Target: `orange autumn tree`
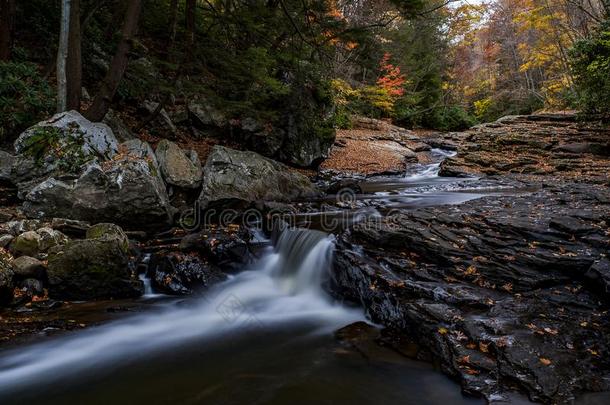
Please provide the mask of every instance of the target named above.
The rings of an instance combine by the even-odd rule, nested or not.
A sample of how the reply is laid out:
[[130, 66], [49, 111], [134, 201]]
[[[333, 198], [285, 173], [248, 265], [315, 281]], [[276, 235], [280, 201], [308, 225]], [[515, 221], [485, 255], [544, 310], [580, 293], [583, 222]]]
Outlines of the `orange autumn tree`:
[[401, 73], [400, 67], [393, 65], [390, 61], [391, 57], [391, 53], [385, 53], [380, 63], [380, 68], [381, 74], [377, 81], [378, 85], [389, 93], [392, 97], [399, 97], [403, 95], [405, 91], [403, 87], [406, 81], [405, 75]]

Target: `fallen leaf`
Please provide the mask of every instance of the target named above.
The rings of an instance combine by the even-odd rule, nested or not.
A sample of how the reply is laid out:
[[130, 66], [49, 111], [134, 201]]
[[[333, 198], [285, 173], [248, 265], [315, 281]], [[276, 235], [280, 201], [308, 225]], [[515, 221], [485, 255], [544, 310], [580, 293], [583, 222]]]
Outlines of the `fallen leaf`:
[[542, 364], [546, 366], [548, 366], [552, 364], [552, 361], [546, 358], [540, 357], [539, 359]]

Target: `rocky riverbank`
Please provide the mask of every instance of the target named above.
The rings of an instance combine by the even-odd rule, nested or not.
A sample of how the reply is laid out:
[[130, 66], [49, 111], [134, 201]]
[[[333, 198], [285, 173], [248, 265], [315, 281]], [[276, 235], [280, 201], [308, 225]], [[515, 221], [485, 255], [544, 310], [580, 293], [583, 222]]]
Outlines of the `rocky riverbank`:
[[532, 400], [547, 403], [567, 403], [581, 392], [610, 390], [609, 340], [610, 332], [610, 263], [607, 255], [610, 247], [610, 193], [608, 178], [610, 132], [600, 127], [576, 123], [574, 116], [551, 116], [511, 117], [463, 133], [439, 135], [439, 141], [458, 144], [458, 155], [442, 163], [441, 174], [457, 176], [479, 176], [503, 174], [530, 186], [535, 192], [513, 196], [487, 197], [456, 206], [450, 205], [394, 213], [382, 219], [376, 218], [357, 224], [339, 237], [331, 290], [337, 295], [363, 305], [372, 319], [393, 330], [393, 343], [399, 351], [406, 340], [420, 346], [414, 357], [438, 360], [444, 371], [459, 381], [466, 393], [484, 396], [489, 402], [502, 401], [512, 389], [526, 393]]
[[[359, 129], [340, 133], [330, 159], [323, 163], [316, 186], [305, 175], [255, 153], [214, 146], [203, 163], [195, 152], [168, 141], [160, 141], [155, 148], [138, 139], [119, 143], [108, 126], [90, 123], [74, 112], [55, 117], [23, 133], [12, 152], [0, 152], [0, 189], [0, 304], [5, 308], [0, 323], [0, 340], [9, 341], [48, 331], [78, 329], [142, 307], [143, 279], [157, 292], [177, 296], [199, 294], [255, 259], [260, 243], [246, 226], [231, 223], [249, 208], [256, 208], [261, 220], [274, 211], [316, 215], [330, 207], [330, 211], [372, 209], [377, 215], [357, 216], [338, 227], [334, 268], [328, 290], [337, 298], [362, 305], [372, 320], [386, 327], [377, 340], [410, 357], [438, 362], [444, 371], [462, 384], [464, 392], [498, 402], [517, 390], [542, 403], [567, 403], [582, 392], [610, 390], [610, 316], [610, 263], [607, 255], [610, 247], [610, 193], [608, 177], [610, 132], [599, 125], [580, 123], [571, 114], [510, 117], [457, 134], [415, 133], [375, 120], [362, 120]], [[504, 192], [455, 205], [430, 204], [418, 209], [380, 198], [360, 199], [366, 177], [398, 173], [430, 163], [433, 148], [458, 152], [439, 166], [444, 176], [481, 177], [477, 180], [417, 186], [410, 195], [423, 195], [436, 188], [445, 193], [500, 189]], [[333, 195], [348, 191], [348, 200], [329, 201], [321, 190]]]

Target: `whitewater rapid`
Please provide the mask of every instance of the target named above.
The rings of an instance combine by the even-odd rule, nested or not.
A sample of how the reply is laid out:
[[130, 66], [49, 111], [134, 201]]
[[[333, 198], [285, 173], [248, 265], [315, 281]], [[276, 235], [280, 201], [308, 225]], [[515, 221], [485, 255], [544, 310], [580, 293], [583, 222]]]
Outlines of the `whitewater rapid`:
[[303, 323], [311, 325], [311, 334], [329, 333], [345, 325], [364, 319], [363, 311], [346, 307], [332, 301], [322, 287], [331, 265], [334, 243], [333, 237], [317, 231], [295, 229], [283, 231], [275, 243], [252, 268], [237, 275], [209, 290], [204, 296], [185, 303], [171, 303], [161, 311], [137, 315], [101, 326], [47, 340], [43, 342], [0, 354], [0, 394], [41, 383], [58, 381], [85, 371], [128, 360], [134, 360], [155, 352], [186, 344], [195, 344], [234, 333], [239, 334], [273, 330], [280, 325]]

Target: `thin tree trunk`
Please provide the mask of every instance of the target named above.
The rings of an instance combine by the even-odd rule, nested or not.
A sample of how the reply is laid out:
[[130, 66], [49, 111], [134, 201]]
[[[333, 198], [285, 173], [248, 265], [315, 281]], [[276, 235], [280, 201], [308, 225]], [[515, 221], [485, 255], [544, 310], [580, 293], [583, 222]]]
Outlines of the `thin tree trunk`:
[[177, 29], [178, 11], [178, 0], [172, 0], [170, 4], [170, 22], [169, 27], [170, 37], [168, 45], [168, 54], [171, 54], [175, 41]]
[[187, 52], [191, 50], [195, 40], [195, 28], [196, 0], [186, 0], [186, 23], [185, 25], [187, 37], [186, 36]]
[[68, 50], [66, 71], [67, 89], [67, 110], [73, 110], [80, 111], [80, 105], [82, 90], [82, 67], [81, 44], [80, 9], [80, 0], [71, 0], [70, 11], [70, 21], [68, 39]]
[[60, 28], [60, 35], [57, 58], [57, 88], [58, 92], [57, 103], [57, 111], [60, 112], [66, 111], [67, 107], [67, 101], [68, 97], [67, 90], [67, 65], [69, 41], [70, 13], [71, 0], [62, 0], [62, 10]]
[[91, 121], [101, 121], [104, 117], [110, 107], [111, 103], [125, 72], [128, 61], [128, 54], [131, 48], [132, 41], [137, 31], [138, 22], [142, 4], [142, 0], [130, 0], [128, 5], [122, 30], [122, 37], [112, 61], [108, 72], [102, 83], [98, 93], [95, 97], [91, 106], [84, 115]]
[[13, 36], [15, 16], [15, 0], [0, 0], [0, 61], [9, 61], [11, 58], [13, 43]]

